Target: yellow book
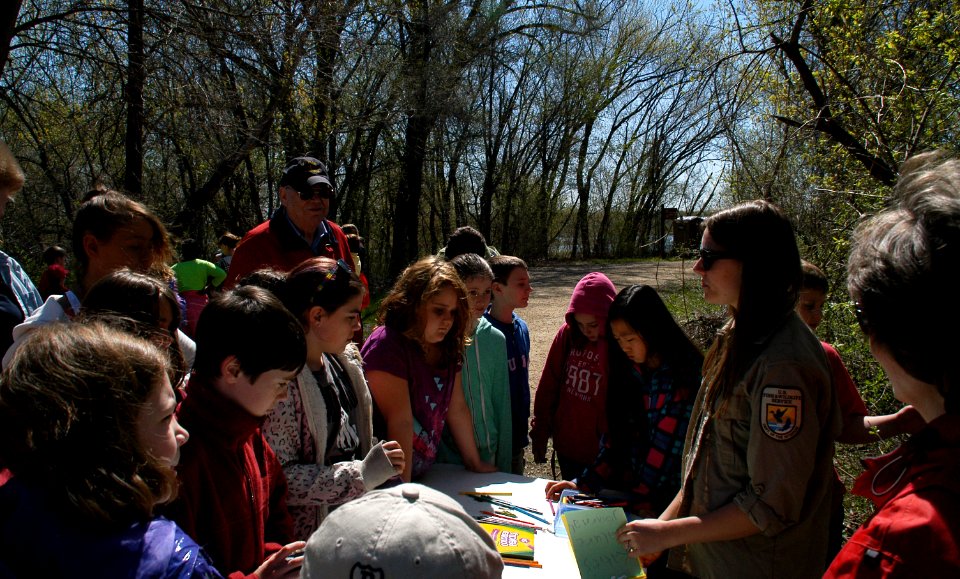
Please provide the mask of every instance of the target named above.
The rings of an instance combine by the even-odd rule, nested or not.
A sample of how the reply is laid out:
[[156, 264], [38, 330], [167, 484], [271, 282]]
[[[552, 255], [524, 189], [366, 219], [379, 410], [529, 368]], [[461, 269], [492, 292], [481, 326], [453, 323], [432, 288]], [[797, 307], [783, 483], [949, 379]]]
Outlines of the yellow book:
[[534, 540], [535, 534], [533, 530], [509, 525], [481, 522], [480, 525], [493, 539], [497, 549], [501, 556], [527, 560], [534, 560]]

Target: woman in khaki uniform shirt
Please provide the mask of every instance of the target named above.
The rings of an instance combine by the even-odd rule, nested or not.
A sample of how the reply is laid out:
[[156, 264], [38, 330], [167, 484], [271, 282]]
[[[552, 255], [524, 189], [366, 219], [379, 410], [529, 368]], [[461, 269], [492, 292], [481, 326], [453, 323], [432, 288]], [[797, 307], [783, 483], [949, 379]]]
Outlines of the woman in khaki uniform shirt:
[[703, 381], [686, 439], [682, 490], [659, 518], [631, 522], [618, 531], [618, 539], [630, 555], [648, 563], [671, 548], [669, 566], [702, 577], [817, 577], [824, 571], [831, 490], [833, 443], [840, 424], [827, 363], [819, 342], [794, 311], [800, 283], [800, 259], [791, 224], [780, 209], [765, 201], [752, 201], [720, 212], [707, 219], [695, 272], [701, 276], [705, 301], [727, 306], [731, 317], [706, 356]]

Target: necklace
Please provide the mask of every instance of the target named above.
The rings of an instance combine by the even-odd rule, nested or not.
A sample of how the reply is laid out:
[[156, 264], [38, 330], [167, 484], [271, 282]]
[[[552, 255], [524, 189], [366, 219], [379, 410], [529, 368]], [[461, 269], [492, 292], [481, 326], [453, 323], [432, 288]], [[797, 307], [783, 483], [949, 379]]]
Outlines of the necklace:
[[876, 483], [881, 474], [886, 469], [902, 459], [904, 455], [901, 455], [896, 457], [878, 470], [871, 481], [871, 493], [875, 496], [882, 496], [890, 492], [897, 487], [905, 473], [906, 473], [907, 467], [905, 466], [892, 484], [882, 491], [878, 491], [876, 487]]

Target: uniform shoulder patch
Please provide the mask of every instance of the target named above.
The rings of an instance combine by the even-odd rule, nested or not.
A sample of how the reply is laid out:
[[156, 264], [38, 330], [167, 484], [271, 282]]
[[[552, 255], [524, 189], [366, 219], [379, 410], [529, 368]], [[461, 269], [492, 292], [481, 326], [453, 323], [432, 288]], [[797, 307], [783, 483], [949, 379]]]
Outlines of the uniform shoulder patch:
[[798, 434], [802, 425], [803, 417], [803, 397], [801, 389], [770, 385], [766, 385], [762, 391], [762, 401], [760, 407], [760, 423], [765, 434], [771, 438], [780, 441], [790, 440]]

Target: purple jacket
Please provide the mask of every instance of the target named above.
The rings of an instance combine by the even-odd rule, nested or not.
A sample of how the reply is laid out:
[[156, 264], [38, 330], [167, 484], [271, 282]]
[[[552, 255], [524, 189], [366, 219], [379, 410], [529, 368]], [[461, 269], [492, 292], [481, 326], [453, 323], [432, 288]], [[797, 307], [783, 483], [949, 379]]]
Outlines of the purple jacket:
[[42, 493], [29, 488], [14, 477], [0, 488], [0, 577], [69, 577], [166, 578], [221, 577], [197, 544], [172, 521], [159, 516], [147, 522], [136, 522], [121, 532], [101, 531], [80, 521], [68, 519], [55, 510]]

